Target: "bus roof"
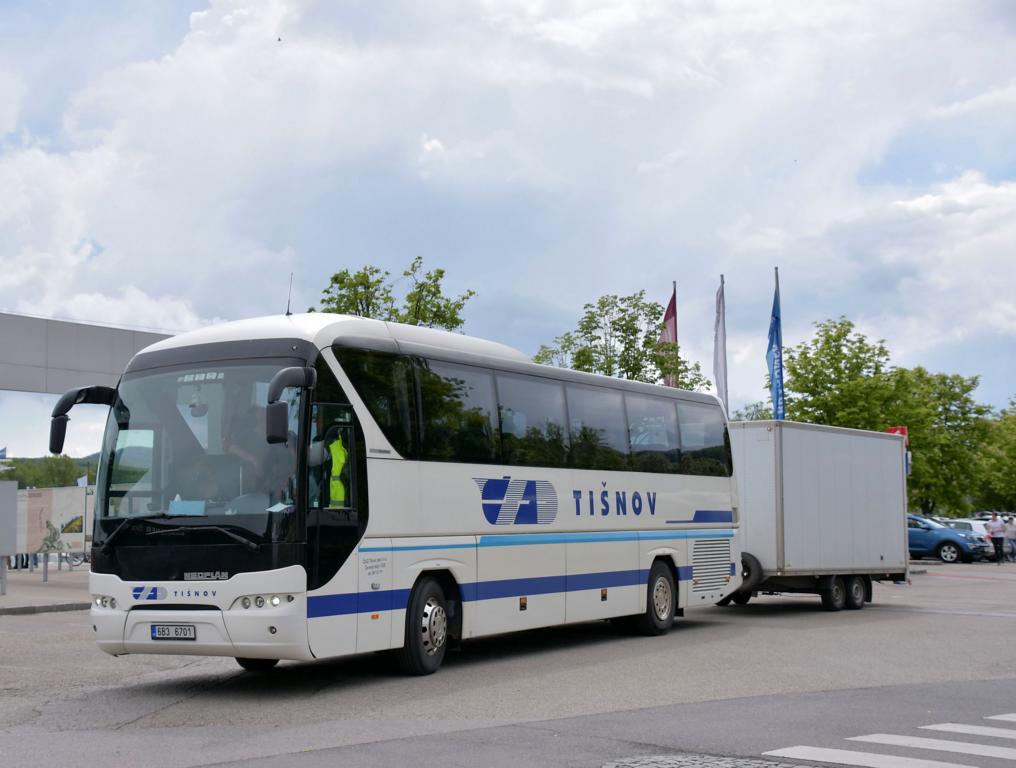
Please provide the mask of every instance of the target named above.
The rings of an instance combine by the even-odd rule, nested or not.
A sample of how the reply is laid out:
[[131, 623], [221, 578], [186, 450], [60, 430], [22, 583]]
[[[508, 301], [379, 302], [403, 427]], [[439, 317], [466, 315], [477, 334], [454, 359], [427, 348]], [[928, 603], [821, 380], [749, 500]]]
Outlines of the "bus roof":
[[189, 348], [213, 344], [219, 350], [233, 344], [240, 345], [259, 340], [296, 341], [319, 350], [335, 345], [395, 352], [496, 368], [502, 370], [541, 376], [592, 386], [602, 386], [655, 395], [665, 394], [683, 399], [714, 404], [720, 402], [712, 395], [660, 387], [656, 385], [537, 364], [519, 350], [503, 344], [447, 331], [332, 313], [303, 313], [262, 317], [213, 325], [163, 340], [144, 349], [131, 362], [127, 371], [149, 367]]

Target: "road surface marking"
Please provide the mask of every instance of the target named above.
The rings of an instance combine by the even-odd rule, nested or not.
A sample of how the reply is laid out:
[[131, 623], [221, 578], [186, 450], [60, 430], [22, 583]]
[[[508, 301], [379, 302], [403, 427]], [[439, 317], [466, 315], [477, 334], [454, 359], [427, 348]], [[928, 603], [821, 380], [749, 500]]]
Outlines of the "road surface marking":
[[943, 723], [923, 726], [919, 728], [930, 730], [1010, 739], [1016, 739], [1016, 729], [962, 724], [956, 723]]
[[992, 716], [988, 716], [984, 719], [995, 720], [1012, 722], [1016, 722], [1016, 713], [1009, 713], [1007, 714], [1003, 714]]
[[950, 752], [962, 754], [1011, 760], [1016, 760], [1016, 749], [970, 742], [963, 742], [915, 737], [891, 734], [871, 734], [865, 736], [851, 737], [846, 740], [921, 749]]
[[953, 763], [847, 750], [802, 746], [796, 746], [762, 753], [766, 756], [773, 756], [798, 760], [840, 764], [870, 768], [970, 768], [970, 766]]

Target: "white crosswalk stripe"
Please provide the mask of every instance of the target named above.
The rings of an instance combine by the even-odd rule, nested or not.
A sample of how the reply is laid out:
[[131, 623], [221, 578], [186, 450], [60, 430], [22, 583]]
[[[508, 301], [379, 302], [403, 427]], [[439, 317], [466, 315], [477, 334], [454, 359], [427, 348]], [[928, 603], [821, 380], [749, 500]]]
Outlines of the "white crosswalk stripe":
[[923, 759], [838, 749], [803, 746], [802, 745], [763, 753], [764, 755], [806, 761], [830, 763], [868, 768], [972, 768], [968, 765]]
[[962, 724], [958, 723], [943, 723], [921, 726], [921, 729], [972, 735], [985, 736], [1007, 739], [1016, 739], [1016, 729]]
[[[877, 733], [846, 738], [847, 741], [890, 746], [909, 749], [947, 752], [970, 757], [1016, 761], [1016, 747], [985, 743], [984, 738], [993, 739], [1016, 740], [1016, 728], [948, 722], [918, 726], [921, 730], [959, 734], [981, 738], [975, 741], [963, 741], [894, 734]], [[867, 768], [976, 768], [969, 763], [959, 764], [913, 757], [831, 748], [800, 745], [762, 753], [766, 756]], [[982, 719], [1016, 724], [1016, 713], [1005, 713], [983, 717]]]
[[964, 742], [916, 737], [892, 734], [872, 734], [864, 736], [852, 737], [846, 740], [928, 750], [942, 751], [970, 755], [1012, 760], [1016, 760], [1016, 748], [996, 746], [972, 742]]

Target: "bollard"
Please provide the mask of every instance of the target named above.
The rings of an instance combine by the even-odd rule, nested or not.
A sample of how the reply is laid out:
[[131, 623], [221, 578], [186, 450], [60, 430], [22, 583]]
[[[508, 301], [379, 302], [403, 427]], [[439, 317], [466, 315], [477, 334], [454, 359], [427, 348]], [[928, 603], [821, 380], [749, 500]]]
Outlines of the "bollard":
[[43, 583], [48, 583], [49, 554], [48, 552], [43, 555], [43, 564], [42, 568], [43, 574]]
[[58, 571], [62, 571], [63, 559], [63, 555], [62, 553], [58, 553]]

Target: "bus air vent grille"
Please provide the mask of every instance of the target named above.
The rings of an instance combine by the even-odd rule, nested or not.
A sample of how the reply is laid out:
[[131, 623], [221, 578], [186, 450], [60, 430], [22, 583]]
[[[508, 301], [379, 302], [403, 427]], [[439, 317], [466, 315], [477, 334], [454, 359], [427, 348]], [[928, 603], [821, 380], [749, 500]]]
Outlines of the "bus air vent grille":
[[731, 558], [730, 540], [724, 540], [695, 540], [693, 552], [692, 585], [694, 592], [711, 591], [726, 586], [729, 582]]

